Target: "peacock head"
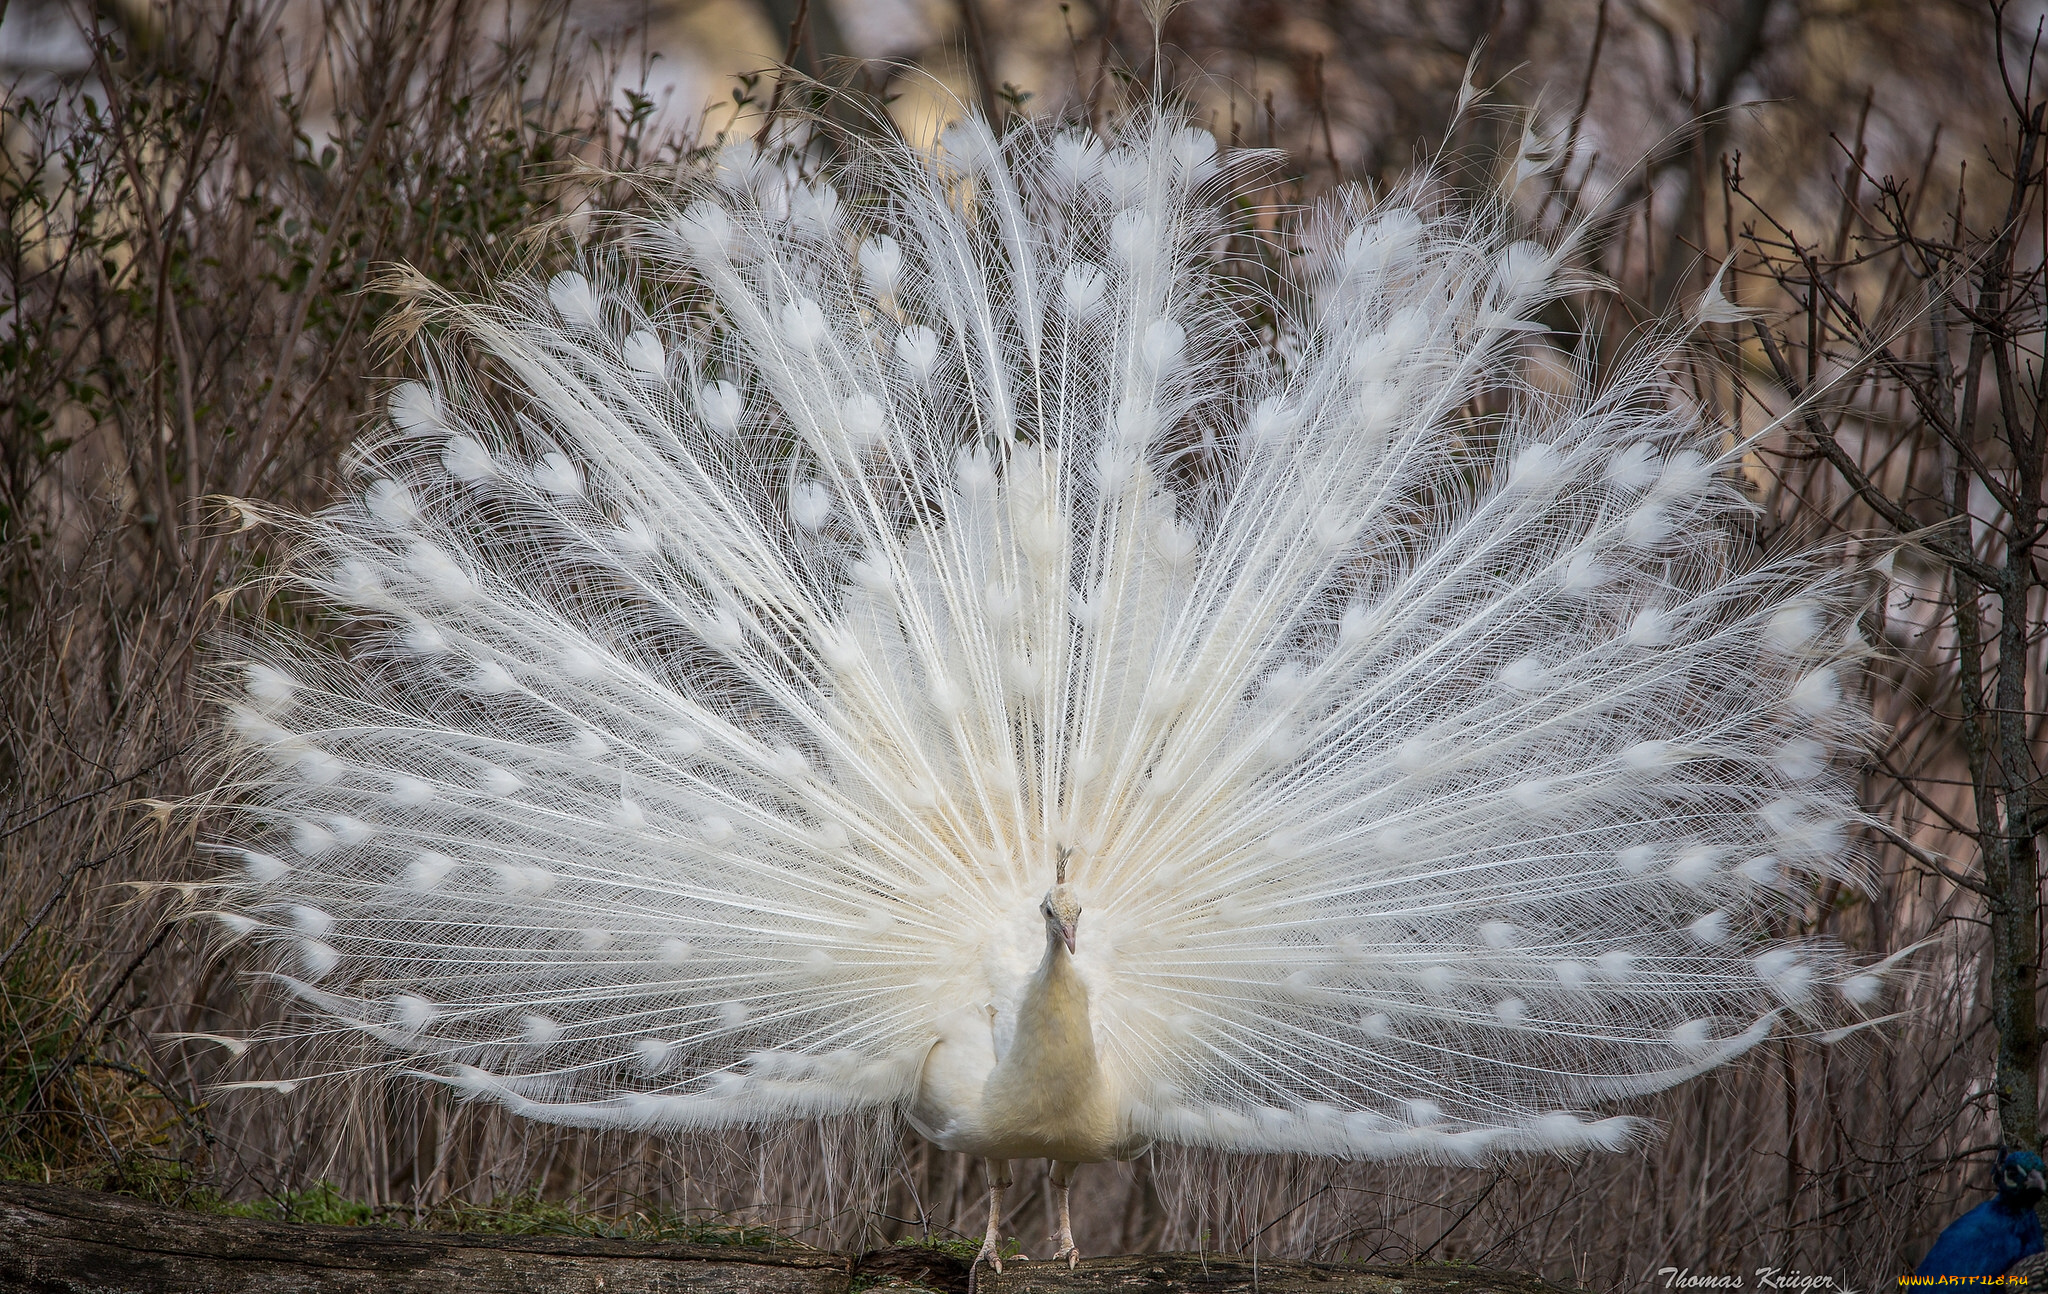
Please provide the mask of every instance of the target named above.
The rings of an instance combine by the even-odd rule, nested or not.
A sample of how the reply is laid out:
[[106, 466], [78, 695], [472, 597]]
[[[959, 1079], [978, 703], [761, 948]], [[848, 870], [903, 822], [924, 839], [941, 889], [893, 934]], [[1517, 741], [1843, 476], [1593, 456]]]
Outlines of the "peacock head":
[[1041, 904], [1041, 911], [1044, 917], [1049, 940], [1056, 939], [1063, 943], [1070, 955], [1074, 950], [1078, 925], [1082, 910], [1079, 894], [1074, 888], [1062, 881], [1046, 894]]
[[2004, 1156], [1999, 1165], [1997, 1176], [1997, 1188], [2001, 1198], [2023, 1206], [2032, 1206], [2044, 1193], [2044, 1163], [2040, 1156], [2028, 1151], [2015, 1151]]

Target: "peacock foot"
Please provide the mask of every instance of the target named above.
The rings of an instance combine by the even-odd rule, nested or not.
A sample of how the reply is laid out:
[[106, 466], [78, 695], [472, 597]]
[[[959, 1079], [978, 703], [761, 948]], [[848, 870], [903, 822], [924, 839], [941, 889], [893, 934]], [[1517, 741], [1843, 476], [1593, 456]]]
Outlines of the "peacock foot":
[[1070, 1227], [1062, 1218], [1062, 1224], [1058, 1232], [1051, 1238], [1058, 1242], [1058, 1248], [1048, 1261], [1057, 1264], [1063, 1257], [1067, 1262], [1070, 1270], [1078, 1266], [1080, 1255]]
[[[975, 1260], [974, 1265], [986, 1264], [1000, 1276], [1003, 1269], [1003, 1258], [995, 1239], [991, 1238], [985, 1241]], [[1019, 1252], [1010, 1255], [1010, 1260], [1017, 1263], [1027, 1263], [1032, 1261], [1028, 1253]]]
[[994, 1239], [991, 1238], [985, 1241], [974, 1262], [973, 1267], [985, 1264], [998, 1274], [1002, 1274], [1002, 1259], [999, 1247]]

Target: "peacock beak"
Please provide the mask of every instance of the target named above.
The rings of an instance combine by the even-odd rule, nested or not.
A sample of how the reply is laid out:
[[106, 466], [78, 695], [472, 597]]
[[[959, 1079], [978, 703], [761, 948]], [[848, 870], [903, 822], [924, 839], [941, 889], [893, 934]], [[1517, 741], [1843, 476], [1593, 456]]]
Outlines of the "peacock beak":
[[1075, 951], [1077, 931], [1077, 923], [1069, 923], [1061, 920], [1058, 924], [1058, 932], [1070, 955]]
[[2027, 1176], [2025, 1184], [2027, 1189], [2039, 1193], [2048, 1193], [2048, 1182], [2044, 1182], [2044, 1174], [2040, 1171], [2030, 1171]]

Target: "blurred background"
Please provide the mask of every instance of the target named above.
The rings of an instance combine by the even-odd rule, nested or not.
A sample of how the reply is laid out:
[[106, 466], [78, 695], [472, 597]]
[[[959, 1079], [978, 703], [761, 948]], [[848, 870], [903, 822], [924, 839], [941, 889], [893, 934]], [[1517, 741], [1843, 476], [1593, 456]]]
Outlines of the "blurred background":
[[[1816, 889], [1799, 926], [1882, 957], [1918, 944], [1898, 1020], [1832, 1047], [1765, 1044], [1744, 1064], [1636, 1106], [1661, 1135], [1635, 1153], [1454, 1168], [1239, 1159], [1170, 1149], [1082, 1173], [1074, 1210], [1084, 1253], [1160, 1248], [1397, 1261], [1440, 1258], [1529, 1271], [1593, 1289], [1640, 1288], [1664, 1265], [1723, 1272], [1795, 1267], [1859, 1289], [1907, 1272], [1945, 1221], [1984, 1196], [1997, 1141], [2037, 1122], [2043, 699], [2040, 535], [2043, 210], [2036, 42], [2043, 6], [1917, 0], [1190, 0], [1163, 16], [1138, 0], [323, 0], [0, 0], [0, 948], [0, 1173], [190, 1201], [253, 1200], [284, 1217], [477, 1224], [518, 1211], [566, 1227], [763, 1226], [836, 1247], [974, 1232], [981, 1169], [879, 1122], [685, 1139], [529, 1126], [401, 1079], [343, 1079], [275, 1092], [215, 1088], [292, 1073], [286, 1059], [163, 1034], [246, 1035], [278, 1008], [202, 923], [173, 921], [206, 873], [203, 813], [179, 805], [205, 790], [206, 648], [234, 618], [303, 616], [265, 589], [280, 552], [232, 499], [311, 509], [332, 497], [343, 451], [406, 360], [378, 340], [392, 302], [369, 289], [380, 266], [401, 261], [461, 291], [564, 254], [633, 196], [607, 169], [692, 165], [701, 148], [810, 98], [779, 63], [884, 102], [895, 130], [925, 141], [964, 106], [1103, 121], [1159, 84], [1228, 144], [1278, 151], [1264, 203], [1308, 203], [1346, 183], [1382, 190], [1432, 163], [1457, 184], [1494, 185], [1532, 148], [1548, 168], [1514, 192], [1532, 228], [1595, 219], [1584, 256], [1614, 287], [1571, 304], [1527, 361], [1555, 366], [1584, 331], [1597, 363], [1667, 310], [1689, 307], [1731, 255], [1726, 291], [1765, 323], [1713, 325], [1684, 380], [1735, 429], [1757, 432], [1809, 388], [1824, 393], [1747, 460], [1761, 547], [1832, 536], [1848, 560], [1878, 560], [1865, 632], [1882, 649], [1869, 698], [1884, 728], [1866, 778], [1868, 890]], [[1035, 1174], [1014, 1194], [1013, 1233], [1044, 1235], [1051, 1195]], [[1468, 69], [1486, 99], [1453, 124]]]

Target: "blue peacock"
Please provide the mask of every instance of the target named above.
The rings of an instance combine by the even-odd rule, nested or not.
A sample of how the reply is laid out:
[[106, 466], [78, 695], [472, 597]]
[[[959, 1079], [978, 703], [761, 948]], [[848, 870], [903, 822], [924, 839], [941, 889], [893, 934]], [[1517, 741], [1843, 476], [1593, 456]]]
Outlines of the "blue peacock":
[[1941, 1234], [1914, 1272], [1921, 1276], [1998, 1276], [2006, 1273], [2022, 1260], [2044, 1252], [2043, 1229], [2036, 1207], [2044, 1192], [2044, 1164], [2037, 1153], [2021, 1150], [2002, 1155], [1995, 1174], [1996, 1195], [1953, 1221]]

